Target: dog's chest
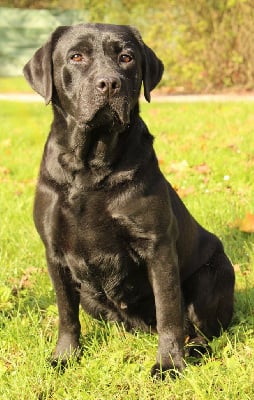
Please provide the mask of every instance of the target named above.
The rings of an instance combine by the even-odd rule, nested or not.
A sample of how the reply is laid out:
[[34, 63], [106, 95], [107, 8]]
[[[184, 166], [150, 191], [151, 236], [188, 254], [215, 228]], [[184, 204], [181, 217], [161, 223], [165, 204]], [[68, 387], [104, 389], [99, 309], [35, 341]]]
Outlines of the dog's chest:
[[59, 218], [61, 221], [61, 232], [58, 232], [59, 236], [60, 245], [66, 261], [76, 279], [80, 281], [85, 280], [93, 273], [100, 275], [118, 274], [123, 277], [127, 276], [130, 270], [137, 268], [144, 262], [144, 254], [148, 252], [150, 246], [152, 241], [147, 239], [144, 227], [135, 220], [131, 201], [115, 201], [115, 199], [102, 192], [94, 192], [87, 195], [82, 195], [73, 200], [71, 204], [61, 208]]
[[135, 304], [142, 304], [152, 297], [146, 264], [143, 256], [147, 251], [148, 241], [140, 236], [142, 228], [137, 228], [135, 222], [131, 221], [131, 210], [127, 211], [129, 207], [126, 202], [118, 202], [116, 206], [109, 206], [109, 197], [96, 193], [84, 198], [78, 198], [74, 205], [61, 209], [62, 233], [61, 246], [65, 261], [72, 273], [74, 279], [80, 283], [85, 283], [95, 292], [104, 296], [117, 307], [126, 308], [131, 311]]

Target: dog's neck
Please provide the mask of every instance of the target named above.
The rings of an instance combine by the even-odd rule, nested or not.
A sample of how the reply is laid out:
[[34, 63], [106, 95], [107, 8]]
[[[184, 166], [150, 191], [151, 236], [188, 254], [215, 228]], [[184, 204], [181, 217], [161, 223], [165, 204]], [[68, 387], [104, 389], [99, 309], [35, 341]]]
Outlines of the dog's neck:
[[130, 126], [134, 126], [138, 123], [139, 117], [139, 108], [138, 103], [131, 112], [130, 115], [130, 123], [125, 125], [121, 124], [116, 118], [102, 124], [91, 122], [80, 121], [75, 117], [70, 114], [65, 113], [61, 108], [54, 104], [53, 103], [54, 120], [52, 127], [58, 136], [57, 139], [58, 144], [69, 153], [74, 154], [85, 166], [96, 159], [102, 163], [109, 164], [113, 164], [116, 150], [119, 151], [119, 145], [126, 139]]
[[[140, 144], [141, 138], [144, 134], [150, 138], [146, 143], [152, 148], [152, 137], [148, 132], [144, 123], [139, 116], [138, 103], [131, 113], [129, 125], [124, 126], [119, 123], [110, 123], [101, 127], [90, 124], [80, 124], [70, 115], [63, 114], [63, 110], [53, 104], [54, 117], [54, 121], [52, 125], [52, 131], [54, 134], [50, 136], [48, 143], [48, 150], [49, 152], [51, 138], [54, 139], [54, 146], [57, 145], [58, 151], [58, 155], [56, 155], [56, 161], [60, 166], [63, 171], [65, 176], [69, 176], [68, 181], [76, 180], [83, 181], [85, 176], [86, 181], [90, 178], [93, 183], [98, 185], [111, 175], [119, 174], [124, 179], [131, 179], [136, 168], [141, 162], [143, 149], [140, 148]], [[130, 154], [136, 153], [136, 157], [129, 157]]]

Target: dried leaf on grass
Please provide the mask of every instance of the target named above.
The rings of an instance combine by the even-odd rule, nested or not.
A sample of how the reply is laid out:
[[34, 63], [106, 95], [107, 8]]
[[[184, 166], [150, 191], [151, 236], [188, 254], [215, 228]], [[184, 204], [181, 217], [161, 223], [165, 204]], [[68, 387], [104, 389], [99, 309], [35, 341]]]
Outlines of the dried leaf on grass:
[[7, 178], [10, 174], [10, 169], [6, 168], [8, 167], [2, 166], [0, 164], [0, 183], [3, 183], [7, 181]]
[[235, 273], [240, 273], [244, 276], [249, 275], [251, 273], [250, 269], [242, 268], [240, 264], [234, 264], [233, 266]]
[[240, 272], [241, 271], [240, 264], [234, 264], [233, 267], [235, 272]]
[[246, 213], [245, 217], [242, 219], [238, 219], [231, 224], [232, 227], [237, 228], [242, 232], [250, 233], [254, 233], [254, 214], [250, 213]]
[[[184, 173], [190, 171], [194, 171], [199, 174], [207, 176], [211, 173], [211, 169], [209, 165], [205, 163], [206, 162], [196, 165], [190, 166], [186, 160], [181, 160], [183, 161], [172, 161], [168, 167], [167, 168], [167, 172], [170, 173], [179, 174]], [[160, 165], [162, 165], [165, 163], [164, 160], [159, 160]]]
[[179, 196], [179, 197], [183, 198], [195, 192], [195, 190], [194, 186], [192, 186], [185, 188], [179, 188], [175, 186], [174, 189], [177, 193]]
[[38, 268], [34, 267], [30, 266], [32, 267], [28, 267], [24, 272], [21, 278], [18, 283], [19, 284], [14, 285], [12, 289], [12, 294], [15, 295], [20, 291], [30, 288], [33, 284], [32, 278], [35, 273], [38, 273]]
[[198, 173], [203, 174], [205, 175], [210, 173], [211, 172], [211, 168], [206, 163], [202, 163], [202, 164], [194, 166], [194, 168]]
[[5, 175], [3, 176], [8, 175], [10, 174], [10, 169], [7, 168], [7, 167], [0, 165], [0, 175]]

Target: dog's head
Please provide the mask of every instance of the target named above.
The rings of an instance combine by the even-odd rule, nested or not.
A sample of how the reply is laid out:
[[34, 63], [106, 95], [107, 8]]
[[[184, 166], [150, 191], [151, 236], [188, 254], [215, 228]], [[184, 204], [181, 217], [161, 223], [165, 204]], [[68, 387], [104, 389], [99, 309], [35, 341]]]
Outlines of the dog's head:
[[61, 106], [64, 112], [71, 115], [82, 124], [102, 124], [104, 119], [117, 119], [121, 124], [125, 125], [129, 123], [131, 111], [137, 104], [141, 86], [143, 80], [145, 99], [150, 102], [150, 92], [160, 80], [163, 72], [163, 65], [150, 48], [144, 44], [138, 31], [132, 27], [115, 25], [99, 24], [82, 24], [74, 26], [65, 26], [57, 28], [45, 45], [38, 50], [24, 68], [24, 75], [34, 90], [44, 97], [47, 105], [50, 101]]

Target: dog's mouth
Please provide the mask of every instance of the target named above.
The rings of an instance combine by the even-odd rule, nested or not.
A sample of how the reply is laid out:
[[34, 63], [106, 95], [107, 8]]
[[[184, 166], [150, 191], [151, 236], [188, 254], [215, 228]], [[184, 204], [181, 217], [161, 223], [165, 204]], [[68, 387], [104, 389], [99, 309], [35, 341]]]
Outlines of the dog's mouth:
[[85, 124], [89, 126], [94, 128], [103, 127], [119, 127], [123, 128], [129, 124], [130, 120], [130, 116], [129, 103], [127, 102], [123, 102], [115, 100], [114, 102], [105, 102], [98, 107], [97, 107], [91, 112], [89, 116], [88, 115], [84, 115], [80, 118], [84, 121], [85, 118]]
[[108, 104], [97, 111], [92, 118], [88, 123], [89, 125], [98, 126], [119, 125], [123, 124], [123, 122], [121, 116], [117, 111]]

